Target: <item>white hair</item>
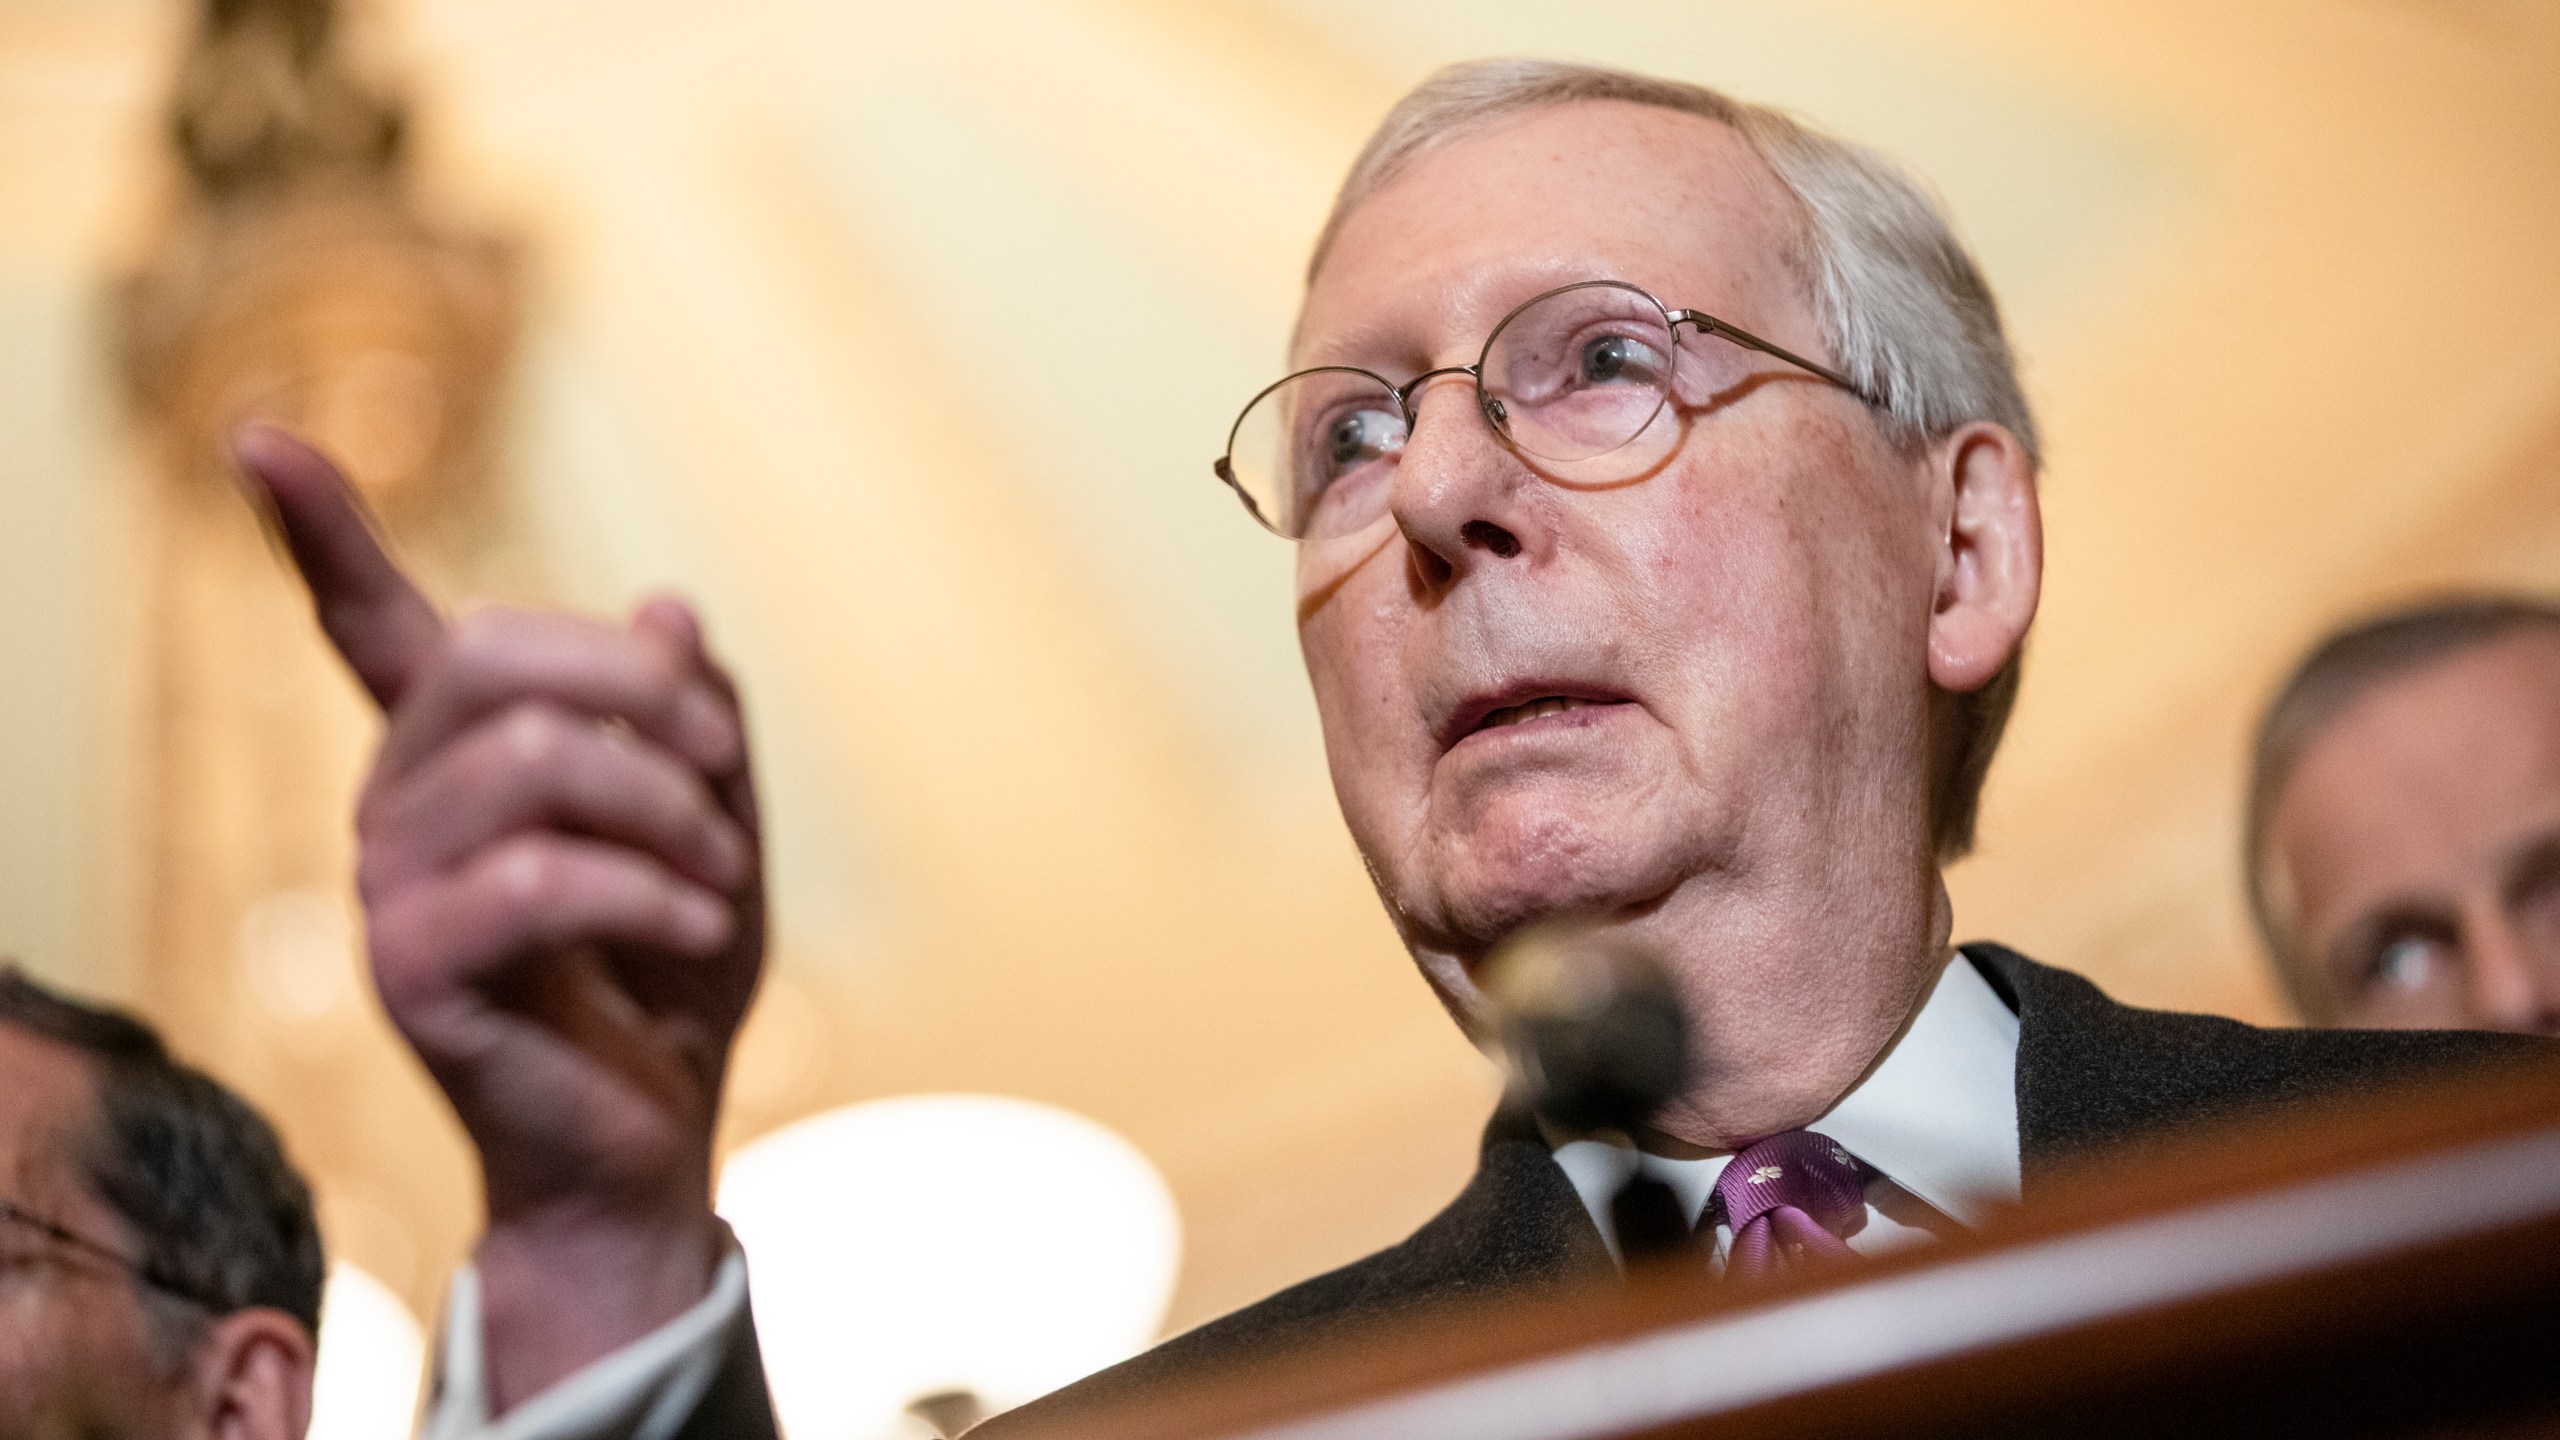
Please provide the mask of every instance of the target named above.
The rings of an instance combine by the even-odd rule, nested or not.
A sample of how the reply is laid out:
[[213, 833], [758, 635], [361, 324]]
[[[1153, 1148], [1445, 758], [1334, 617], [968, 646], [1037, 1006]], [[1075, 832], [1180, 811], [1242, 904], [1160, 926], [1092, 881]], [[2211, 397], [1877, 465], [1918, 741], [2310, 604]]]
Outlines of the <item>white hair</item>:
[[1891, 423], [1907, 440], [1942, 435], [1977, 419], [2003, 425], [2040, 462], [2039, 440], [1992, 292], [1932, 196], [1902, 168], [1870, 149], [1818, 131], [1783, 111], [1737, 100], [1705, 87], [1617, 70], [1535, 59], [1495, 59], [1454, 64], [1433, 74], [1398, 102], [1371, 136], [1343, 182], [1309, 265], [1310, 281], [1350, 212], [1435, 147], [1466, 131], [1524, 111], [1572, 102], [1614, 100], [1672, 109], [1717, 121], [1737, 132], [1797, 203], [1800, 225], [1789, 254], [1835, 367], [1884, 403]]
[[[2032, 462], [2041, 465], [2040, 445], [1994, 296], [1934, 198], [1904, 170], [1874, 151], [1816, 130], [1783, 111], [1737, 100], [1702, 86], [1610, 69], [1534, 59], [1494, 59], [1441, 68], [1397, 102], [1369, 139], [1344, 180], [1309, 263], [1310, 284], [1349, 214], [1436, 146], [1486, 124], [1534, 109], [1585, 101], [1625, 101], [1693, 114], [1727, 125], [1742, 138], [1794, 200], [1799, 217], [1786, 257], [1805, 293], [1833, 365], [1880, 403], [1888, 437], [1909, 448], [1978, 420], [1997, 423], [2017, 438]], [[1954, 699], [1953, 721], [1940, 738], [1932, 805], [1940, 855], [1951, 859], [1970, 848], [1981, 785], [2014, 699], [2020, 663], [2014, 655], [1990, 683]]]

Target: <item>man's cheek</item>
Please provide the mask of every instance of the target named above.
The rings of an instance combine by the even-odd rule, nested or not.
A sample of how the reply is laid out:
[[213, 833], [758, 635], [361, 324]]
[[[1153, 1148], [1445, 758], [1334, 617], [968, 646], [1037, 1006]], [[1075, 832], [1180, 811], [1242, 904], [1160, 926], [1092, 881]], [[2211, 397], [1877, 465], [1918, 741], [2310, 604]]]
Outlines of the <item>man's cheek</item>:
[[1329, 612], [1301, 627], [1301, 643], [1328, 748], [1383, 749], [1413, 728], [1409, 721], [1413, 710], [1393, 638], [1382, 625], [1361, 628], [1346, 624], [1339, 613]]
[[1392, 843], [1393, 835], [1419, 809], [1428, 780], [1427, 772], [1418, 773], [1410, 755], [1394, 742], [1386, 727], [1363, 708], [1356, 708], [1339, 727], [1328, 726], [1327, 748], [1345, 818], [1363, 845]]
[[[76, 1418], [65, 1414], [69, 1387], [67, 1350], [74, 1326], [63, 1325], [61, 1316], [30, 1313], [37, 1307], [16, 1305], [17, 1296], [0, 1299], [6, 1310], [0, 1313], [0, 1436], [15, 1437], [81, 1433]], [[8, 1277], [0, 1285], [16, 1284], [16, 1277]]]

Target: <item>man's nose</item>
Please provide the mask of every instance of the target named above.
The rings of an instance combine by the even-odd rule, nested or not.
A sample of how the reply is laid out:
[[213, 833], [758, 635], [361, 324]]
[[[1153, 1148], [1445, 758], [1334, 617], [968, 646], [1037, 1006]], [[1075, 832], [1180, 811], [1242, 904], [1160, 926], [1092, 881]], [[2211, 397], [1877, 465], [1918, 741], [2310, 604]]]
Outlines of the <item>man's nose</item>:
[[2479, 917], [2465, 927], [2465, 946], [2473, 1023], [2482, 1028], [2531, 1033], [2560, 1034], [2560, 956], [2538, 953], [2502, 908], [2497, 914]]
[[1457, 372], [1428, 378], [1413, 400], [1414, 425], [1400, 458], [1387, 503], [1412, 550], [1422, 579], [1436, 588], [1450, 584], [1478, 566], [1517, 558], [1535, 551], [1545, 540], [1527, 489], [1538, 482], [1501, 439], [1481, 407], [1470, 376]]

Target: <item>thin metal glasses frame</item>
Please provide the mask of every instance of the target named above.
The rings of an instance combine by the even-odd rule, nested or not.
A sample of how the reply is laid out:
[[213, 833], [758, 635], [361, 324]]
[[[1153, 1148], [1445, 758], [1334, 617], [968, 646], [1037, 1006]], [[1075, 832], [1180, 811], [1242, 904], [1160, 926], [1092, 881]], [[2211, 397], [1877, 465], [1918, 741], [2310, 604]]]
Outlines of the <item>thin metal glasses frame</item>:
[[57, 1243], [113, 1265], [153, 1289], [219, 1313], [224, 1306], [159, 1273], [148, 1262], [129, 1256], [114, 1246], [89, 1237], [5, 1199], [0, 1199], [0, 1221], [19, 1224]]
[[1410, 397], [1429, 381], [1449, 375], [1465, 375], [1473, 382], [1479, 412], [1506, 446], [1513, 443], [1506, 430], [1503, 403], [1485, 388], [1483, 373], [1496, 343], [1515, 319], [1532, 308], [1561, 295], [1594, 288], [1616, 289], [1638, 295], [1660, 315], [1676, 346], [1681, 325], [1776, 358], [1833, 384], [1875, 409], [1888, 409], [1883, 400], [1838, 371], [1806, 358], [1706, 312], [1692, 309], [1669, 309], [1649, 292], [1627, 281], [1589, 279], [1542, 292], [1513, 307], [1491, 328], [1474, 364], [1442, 367], [1422, 372], [1400, 386], [1371, 371], [1355, 366], [1317, 366], [1289, 373], [1254, 394], [1231, 425], [1225, 452], [1212, 464], [1213, 474], [1235, 494], [1259, 525], [1284, 539], [1294, 539], [1268, 516], [1236, 476], [1232, 459], [1237, 438], [1255, 406], [1271, 393], [1306, 376], [1331, 373], [1359, 375], [1377, 383], [1396, 399], [1409, 434], [1419, 421]]

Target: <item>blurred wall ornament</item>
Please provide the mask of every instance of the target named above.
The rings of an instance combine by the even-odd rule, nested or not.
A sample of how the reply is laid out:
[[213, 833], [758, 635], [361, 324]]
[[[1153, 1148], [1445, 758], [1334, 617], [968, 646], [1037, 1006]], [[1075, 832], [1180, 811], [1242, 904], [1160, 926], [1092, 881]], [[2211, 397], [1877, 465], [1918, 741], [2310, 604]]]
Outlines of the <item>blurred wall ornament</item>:
[[353, 863], [347, 815], [377, 723], [312, 627], [307, 599], [261, 534], [227, 453], [229, 433], [249, 417], [282, 421], [338, 455], [406, 559], [440, 593], [505, 581], [504, 512], [494, 464], [494, 422], [517, 304], [517, 261], [505, 241], [440, 226], [422, 212], [409, 181], [407, 108], [358, 65], [345, 16], [331, 0], [206, 0], [168, 105], [174, 202], [153, 248], [116, 295], [120, 368], [152, 462], [145, 741], [142, 998], [188, 1046], [234, 1079], [275, 1116], [305, 1168], [407, 1198], [418, 1250], [449, 1254], [469, 1211], [469, 1167], [458, 1146], [418, 1142], [452, 1129], [420, 1078], [380, 1030], [346, 902]]
[[181, 69], [169, 121], [186, 193], [161, 248], [128, 283], [123, 299], [124, 368], [137, 405], [158, 433], [175, 483], [229, 476], [221, 442], [240, 419], [262, 415], [295, 424], [331, 448], [395, 530], [458, 515], [487, 480], [489, 423], [515, 311], [515, 264], [501, 241], [438, 229], [421, 216], [405, 181], [405, 109], [357, 77], [330, 0], [208, 0], [201, 30]]

